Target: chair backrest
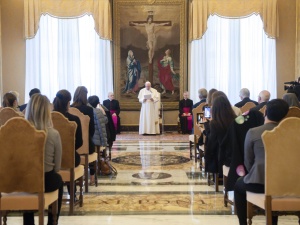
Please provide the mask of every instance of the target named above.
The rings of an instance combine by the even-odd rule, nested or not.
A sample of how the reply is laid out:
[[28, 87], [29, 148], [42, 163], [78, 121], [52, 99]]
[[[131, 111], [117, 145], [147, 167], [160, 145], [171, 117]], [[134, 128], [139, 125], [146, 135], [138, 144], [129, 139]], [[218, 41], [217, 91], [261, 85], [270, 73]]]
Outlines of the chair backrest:
[[281, 121], [279, 125], [271, 131], [265, 131], [262, 135], [262, 139], [264, 144], [265, 152], [265, 174], [266, 172], [265, 181], [265, 185], [266, 195], [275, 196], [296, 196], [300, 197], [300, 184], [299, 180], [300, 174], [299, 166], [300, 152], [299, 148], [300, 144], [299, 129], [300, 131], [300, 118], [293, 118], [287, 118]]
[[259, 111], [264, 115], [265, 115], [266, 107], [266, 105], [264, 105]]
[[0, 126], [4, 125], [8, 120], [14, 117], [22, 117], [21, 115], [17, 113], [14, 109], [9, 107], [5, 107], [0, 110]]
[[83, 145], [76, 151], [80, 154], [89, 154], [89, 125], [90, 119], [88, 115], [85, 115], [78, 110], [78, 109], [74, 107], [70, 107], [72, 108], [69, 108], [69, 113], [78, 117], [79, 117], [81, 123], [82, 131], [82, 135]]
[[10, 193], [11, 192], [44, 192], [44, 151], [46, 140], [46, 135], [44, 131], [36, 130], [28, 121], [23, 118], [17, 118], [13, 118], [7, 121], [7, 123], [0, 128], [1, 157], [0, 158], [0, 192]]
[[197, 117], [199, 113], [203, 113], [203, 107], [207, 104], [205, 103], [206, 102], [202, 103], [198, 106], [192, 110], [193, 118], [194, 136], [195, 135], [196, 135], [200, 136], [201, 134], [201, 132], [197, 125]]
[[70, 121], [62, 114], [58, 112], [51, 112], [51, 115], [54, 128], [59, 132], [61, 138], [62, 148], [62, 157], [61, 168], [64, 169], [70, 169], [74, 168], [75, 164], [75, 135], [77, 126], [76, 122]]
[[300, 118], [300, 109], [297, 107], [290, 107], [288, 112], [286, 116], [285, 117], [285, 118], [294, 117]]
[[244, 103], [246, 104], [240, 108], [243, 114], [244, 113], [248, 111], [252, 108], [256, 106], [253, 102], [246, 102], [248, 103]]

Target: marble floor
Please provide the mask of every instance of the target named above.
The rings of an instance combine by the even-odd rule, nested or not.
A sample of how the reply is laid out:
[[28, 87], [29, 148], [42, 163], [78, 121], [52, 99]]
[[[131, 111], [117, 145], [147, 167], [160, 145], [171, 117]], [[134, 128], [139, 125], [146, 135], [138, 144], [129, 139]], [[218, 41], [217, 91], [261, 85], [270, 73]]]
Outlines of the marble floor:
[[[232, 207], [224, 207], [223, 202], [223, 187], [220, 185], [219, 192], [215, 192], [214, 186], [208, 186], [206, 176], [199, 168], [199, 164], [189, 159], [189, 151], [188, 136], [177, 138], [175, 134], [173, 140], [169, 138], [165, 141], [161, 138], [156, 140], [148, 141], [141, 140], [131, 141], [122, 140], [115, 142], [112, 151], [112, 164], [118, 169], [118, 174], [113, 176], [99, 176], [99, 182], [98, 187], [89, 187], [89, 193], [84, 193], [84, 203], [83, 207], [76, 206], [74, 216], [68, 216], [68, 205], [63, 203], [62, 212], [59, 221], [59, 225], [112, 224], [137, 224], [141, 225], [166, 224], [170, 225], [181, 224], [214, 224], [233, 225], [238, 224], [237, 216], [233, 215]], [[297, 224], [297, 218], [292, 216], [288, 216], [279, 218], [279, 224], [288, 225]], [[8, 224], [18, 225], [22, 223], [22, 217], [18, 216], [10, 216], [8, 219]], [[265, 220], [264, 216], [256, 216], [253, 220], [253, 225], [260, 225], [265, 224]]]

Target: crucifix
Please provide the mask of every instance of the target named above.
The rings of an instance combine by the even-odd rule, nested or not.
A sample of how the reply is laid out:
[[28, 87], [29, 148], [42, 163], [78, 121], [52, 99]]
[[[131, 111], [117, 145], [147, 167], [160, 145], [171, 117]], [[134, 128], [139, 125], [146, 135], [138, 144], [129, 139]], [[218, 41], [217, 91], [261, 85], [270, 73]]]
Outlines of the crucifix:
[[149, 80], [152, 84], [153, 82], [153, 58], [156, 45], [156, 38], [155, 31], [155, 27], [162, 26], [172, 26], [172, 22], [170, 21], [153, 21], [153, 11], [148, 11], [148, 16], [146, 21], [131, 21], [129, 22], [129, 26], [138, 26], [145, 27], [147, 35], [147, 42], [148, 54], [149, 64], [148, 68], [149, 74]]

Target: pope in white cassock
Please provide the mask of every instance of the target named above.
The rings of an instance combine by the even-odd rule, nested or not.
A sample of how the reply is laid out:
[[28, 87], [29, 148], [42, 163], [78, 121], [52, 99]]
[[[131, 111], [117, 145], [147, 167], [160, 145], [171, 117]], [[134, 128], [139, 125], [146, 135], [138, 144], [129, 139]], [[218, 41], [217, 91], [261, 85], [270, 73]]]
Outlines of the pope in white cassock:
[[159, 129], [158, 118], [158, 109], [156, 109], [156, 105], [155, 103], [159, 101], [159, 97], [158, 93], [156, 89], [151, 88], [151, 84], [150, 82], [146, 82], [145, 84], [145, 88], [141, 89], [138, 96], [139, 101], [142, 105], [140, 113], [139, 134], [158, 134], [160, 133]]

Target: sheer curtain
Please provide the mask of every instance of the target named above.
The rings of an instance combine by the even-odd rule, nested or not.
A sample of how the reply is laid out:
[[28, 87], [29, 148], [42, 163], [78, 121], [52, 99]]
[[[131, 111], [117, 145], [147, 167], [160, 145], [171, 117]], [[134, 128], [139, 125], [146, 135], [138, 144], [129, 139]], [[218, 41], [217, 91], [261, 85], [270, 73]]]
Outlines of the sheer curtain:
[[263, 25], [260, 16], [254, 15], [241, 19], [227, 19], [216, 16], [210, 16], [208, 22], [208, 28], [202, 39], [191, 42], [191, 57], [189, 85], [190, 95], [191, 99], [195, 102], [199, 101], [197, 89], [204, 87], [208, 90], [214, 88], [225, 92], [233, 105], [239, 101], [239, 92], [241, 88], [248, 88], [251, 94], [250, 98], [256, 100], [260, 91], [265, 89], [271, 92], [271, 98], [276, 98], [277, 94], [276, 87], [276, 43], [274, 39], [269, 39], [266, 35], [263, 29]]
[[28, 101], [28, 94], [31, 89], [36, 87], [40, 89], [43, 94], [47, 95], [51, 102], [59, 89], [67, 89], [73, 95], [77, 86], [86, 86], [90, 95], [98, 95], [101, 101], [107, 98], [107, 93], [113, 90], [113, 85], [111, 45], [110, 41], [100, 39], [94, 29], [94, 21], [92, 16], [86, 16], [76, 19], [59, 19], [46, 15], [42, 15], [40, 21], [40, 26], [35, 38], [26, 41], [26, 75], [25, 100]]

